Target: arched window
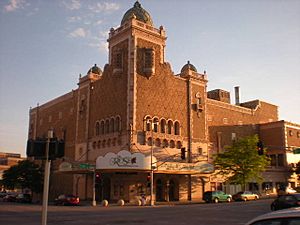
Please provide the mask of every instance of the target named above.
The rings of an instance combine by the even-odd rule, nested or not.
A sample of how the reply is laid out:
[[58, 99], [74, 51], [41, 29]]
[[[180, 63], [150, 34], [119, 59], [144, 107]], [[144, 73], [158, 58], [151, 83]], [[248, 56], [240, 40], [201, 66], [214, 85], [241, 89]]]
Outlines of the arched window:
[[115, 121], [114, 123], [114, 118], [111, 118], [110, 121], [109, 128], [109, 132], [112, 133], [114, 132], [114, 125]]
[[111, 139], [108, 139], [107, 143], [107, 147], [110, 147], [111, 145]]
[[160, 147], [161, 146], [161, 142], [159, 138], [155, 139], [155, 145], [156, 147]]
[[166, 147], [165, 148], [169, 146], [169, 144], [167, 140], [165, 138], [162, 143], [162, 147]]
[[158, 118], [154, 117], [156, 118], [153, 118], [152, 124], [153, 122], [152, 127], [154, 132], [158, 132], [158, 128], [159, 122]]
[[105, 129], [104, 122], [102, 119], [100, 126], [100, 134], [104, 134], [105, 133]]
[[95, 134], [96, 136], [100, 135], [100, 125], [98, 121], [96, 123], [95, 130]]
[[120, 131], [120, 118], [118, 115], [115, 120], [115, 127], [114, 125], [115, 132], [116, 132]]
[[180, 135], [180, 125], [178, 121], [177, 120], [174, 124], [174, 134], [176, 135]]
[[168, 134], [172, 134], [173, 123], [170, 119], [168, 122], [168, 123], [167, 127], [168, 125], [167, 130]]
[[147, 145], [152, 146], [153, 142], [152, 144], [152, 138], [150, 136], [147, 140]]
[[174, 140], [171, 140], [170, 143], [170, 148], [175, 148], [175, 144]]
[[160, 124], [160, 131], [161, 133], [165, 133], [166, 131], [166, 120], [165, 119], [161, 119]]
[[145, 132], [146, 131], [151, 131], [151, 117], [149, 116], [147, 116], [144, 121]]
[[97, 146], [98, 149], [102, 148], [101, 147], [101, 141], [99, 139]]
[[182, 145], [183, 144], [179, 141], [176, 142], [176, 147], [177, 149], [181, 149]]
[[108, 118], [105, 122], [105, 132], [106, 134], [109, 133], [109, 122]]

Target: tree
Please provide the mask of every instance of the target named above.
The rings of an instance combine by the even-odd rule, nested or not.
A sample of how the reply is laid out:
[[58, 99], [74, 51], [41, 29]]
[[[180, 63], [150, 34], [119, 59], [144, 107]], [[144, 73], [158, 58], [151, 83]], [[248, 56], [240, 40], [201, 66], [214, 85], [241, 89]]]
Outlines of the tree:
[[261, 155], [258, 154], [257, 144], [259, 141], [257, 134], [253, 136], [245, 137], [233, 142], [231, 146], [226, 146], [224, 152], [219, 154], [215, 156], [214, 164], [218, 174], [225, 176], [226, 180], [234, 184], [241, 184], [244, 191], [245, 190], [247, 182], [254, 180], [258, 181], [258, 182], [263, 180], [261, 174], [269, 164], [270, 160], [265, 154]]
[[2, 181], [3, 186], [8, 189], [12, 189], [19, 188], [23, 189], [27, 188], [31, 189], [32, 192], [38, 193], [42, 192], [43, 188], [43, 174], [41, 169], [39, 166], [28, 160], [23, 160], [25, 161], [19, 161], [17, 165], [15, 165], [4, 171]]

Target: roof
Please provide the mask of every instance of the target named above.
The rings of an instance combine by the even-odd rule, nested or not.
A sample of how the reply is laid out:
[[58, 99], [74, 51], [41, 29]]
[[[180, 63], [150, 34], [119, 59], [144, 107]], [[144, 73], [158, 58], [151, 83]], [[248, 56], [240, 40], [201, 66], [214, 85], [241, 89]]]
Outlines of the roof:
[[153, 23], [150, 15], [146, 10], [142, 8], [141, 4], [137, 1], [136, 1], [133, 7], [128, 10], [124, 15], [122, 19], [121, 24], [122, 25], [127, 21], [134, 17], [138, 20], [147, 24], [153, 26]]

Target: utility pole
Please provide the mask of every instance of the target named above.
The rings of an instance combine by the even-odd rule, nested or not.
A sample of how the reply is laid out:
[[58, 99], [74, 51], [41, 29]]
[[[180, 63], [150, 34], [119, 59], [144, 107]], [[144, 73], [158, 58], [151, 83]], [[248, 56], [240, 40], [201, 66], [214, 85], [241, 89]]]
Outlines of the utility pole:
[[49, 153], [50, 139], [53, 138], [53, 130], [48, 130], [48, 134], [46, 146], [46, 158], [44, 176], [44, 183], [43, 196], [42, 215], [42, 225], [47, 225], [47, 218], [48, 202], [49, 184], [50, 168], [51, 164], [51, 160], [49, 160]]

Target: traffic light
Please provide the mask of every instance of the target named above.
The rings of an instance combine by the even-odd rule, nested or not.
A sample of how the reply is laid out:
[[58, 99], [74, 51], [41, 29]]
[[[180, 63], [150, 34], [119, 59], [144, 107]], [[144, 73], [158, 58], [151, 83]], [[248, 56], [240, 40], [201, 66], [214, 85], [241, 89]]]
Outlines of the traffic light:
[[[28, 157], [33, 157], [36, 159], [46, 159], [46, 155], [47, 139], [37, 138], [36, 140], [30, 139], [27, 142], [27, 144], [26, 153]], [[58, 140], [57, 138], [53, 138], [50, 140], [49, 147], [49, 152], [48, 159], [53, 160], [57, 158], [62, 158], [64, 155], [64, 145], [65, 145], [63, 140]]]
[[95, 181], [96, 183], [100, 183], [101, 181], [101, 174], [99, 173], [95, 173]]
[[257, 146], [258, 155], [263, 155], [264, 153], [264, 147], [262, 141], [258, 141]]
[[38, 139], [34, 141], [33, 148], [33, 152], [35, 159], [45, 159], [46, 157], [46, 140], [44, 139]]
[[186, 159], [186, 149], [185, 148], [181, 148], [181, 159], [184, 160]]
[[62, 140], [58, 140], [57, 138], [53, 138], [50, 140], [49, 147], [49, 159], [51, 159], [62, 158], [64, 155], [64, 141]]

